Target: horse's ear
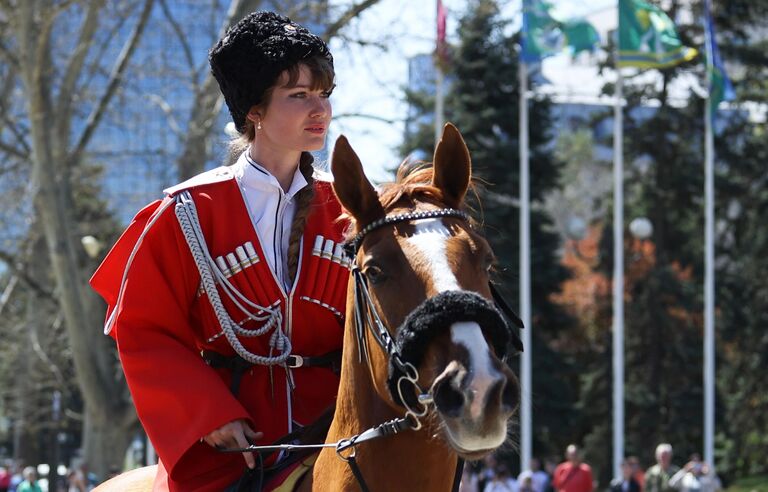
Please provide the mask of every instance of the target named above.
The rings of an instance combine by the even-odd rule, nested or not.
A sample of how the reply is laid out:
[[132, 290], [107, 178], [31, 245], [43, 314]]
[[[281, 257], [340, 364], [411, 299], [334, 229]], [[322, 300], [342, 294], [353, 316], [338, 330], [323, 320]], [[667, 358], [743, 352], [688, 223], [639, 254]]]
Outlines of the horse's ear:
[[350, 212], [361, 227], [383, 216], [384, 212], [375, 190], [364, 173], [361, 161], [346, 139], [342, 134], [336, 141], [332, 156], [332, 163], [331, 167], [334, 178], [333, 188], [340, 202], [346, 210]]
[[468, 149], [458, 129], [452, 123], [446, 123], [440, 140], [436, 147], [434, 157], [434, 171], [432, 184], [443, 192], [446, 205], [456, 208], [460, 207], [469, 186], [471, 175], [471, 162]]

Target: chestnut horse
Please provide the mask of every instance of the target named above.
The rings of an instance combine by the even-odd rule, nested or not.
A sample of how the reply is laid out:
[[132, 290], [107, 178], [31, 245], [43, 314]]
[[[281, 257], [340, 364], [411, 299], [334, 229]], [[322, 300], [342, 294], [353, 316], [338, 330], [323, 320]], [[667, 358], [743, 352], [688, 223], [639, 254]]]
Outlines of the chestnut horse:
[[[474, 231], [462, 209], [471, 178], [470, 155], [459, 131], [448, 123], [435, 150], [433, 167], [398, 175], [398, 180], [377, 193], [364, 174], [360, 160], [343, 136], [336, 141], [332, 162], [335, 192], [352, 220], [354, 236], [346, 242], [353, 269], [348, 291], [341, 379], [335, 413], [326, 441], [337, 446], [322, 448], [313, 468], [298, 485], [296, 491], [381, 490], [451, 491], [459, 458], [476, 460], [495, 450], [508, 439], [507, 422], [517, 408], [519, 388], [516, 378], [503, 360], [512, 346], [522, 348], [493, 303], [489, 272], [495, 258], [486, 240]], [[98, 490], [150, 490], [149, 468], [139, 484], [141, 472], [130, 472], [102, 485]], [[135, 483], [116, 482], [133, 474]], [[519, 324], [512, 312], [506, 314]]]

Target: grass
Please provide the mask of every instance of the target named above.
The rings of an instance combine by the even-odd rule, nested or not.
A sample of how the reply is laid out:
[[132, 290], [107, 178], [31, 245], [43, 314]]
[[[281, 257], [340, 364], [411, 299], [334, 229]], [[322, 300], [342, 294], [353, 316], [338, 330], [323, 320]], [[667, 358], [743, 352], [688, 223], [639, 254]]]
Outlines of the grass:
[[736, 481], [731, 486], [727, 488], [727, 492], [768, 492], [768, 475], [763, 475], [761, 476], [756, 476], [744, 478]]

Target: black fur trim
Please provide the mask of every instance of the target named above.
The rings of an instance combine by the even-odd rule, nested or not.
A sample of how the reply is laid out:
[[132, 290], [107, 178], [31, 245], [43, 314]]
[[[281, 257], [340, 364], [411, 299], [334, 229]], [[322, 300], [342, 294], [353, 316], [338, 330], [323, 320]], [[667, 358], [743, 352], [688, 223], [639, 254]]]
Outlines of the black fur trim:
[[[498, 357], [502, 358], [507, 354], [510, 341], [516, 346], [520, 344], [519, 339], [512, 332], [499, 311], [493, 304], [475, 292], [465, 291], [445, 291], [425, 301], [410, 314], [398, 330], [396, 337], [396, 345], [403, 361], [408, 362], [417, 367], [421, 364], [427, 344], [437, 335], [444, 331], [454, 323], [462, 321], [477, 322], [488, 339]], [[395, 402], [401, 404], [396, 384], [403, 373], [390, 358], [388, 384], [390, 392]], [[415, 395], [405, 395], [411, 406], [415, 404]]]

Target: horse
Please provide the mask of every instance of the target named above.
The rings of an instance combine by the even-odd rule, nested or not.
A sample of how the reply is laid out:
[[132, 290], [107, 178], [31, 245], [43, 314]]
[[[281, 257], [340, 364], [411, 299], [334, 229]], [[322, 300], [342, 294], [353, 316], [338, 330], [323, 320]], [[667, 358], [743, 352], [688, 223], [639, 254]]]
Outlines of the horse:
[[[471, 162], [468, 148], [456, 127], [448, 123], [436, 148], [432, 167], [409, 172], [399, 171], [397, 181], [377, 192], [364, 174], [362, 163], [344, 136], [337, 138], [332, 157], [333, 188], [352, 225], [346, 245], [352, 272], [347, 292], [344, 340], [338, 398], [326, 440], [313, 466], [296, 486], [296, 492], [338, 490], [396, 490], [447, 491], [457, 484], [462, 460], [478, 460], [508, 442], [508, 422], [519, 405], [519, 384], [504, 359], [523, 348], [493, 301], [499, 302], [507, 318], [522, 328], [520, 321], [496, 294], [490, 280], [494, 257], [488, 242], [473, 228], [465, 209], [465, 196], [471, 185]], [[152, 466], [132, 472], [108, 481], [96, 490], [151, 490]]]

